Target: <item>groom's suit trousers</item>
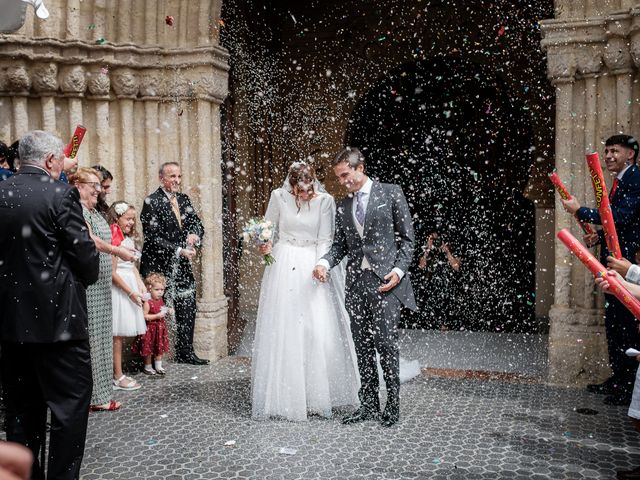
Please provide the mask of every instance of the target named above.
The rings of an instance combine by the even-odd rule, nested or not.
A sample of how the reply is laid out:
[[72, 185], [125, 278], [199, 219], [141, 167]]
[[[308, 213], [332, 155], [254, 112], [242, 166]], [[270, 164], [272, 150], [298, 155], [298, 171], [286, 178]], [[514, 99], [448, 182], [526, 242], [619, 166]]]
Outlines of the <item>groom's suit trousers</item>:
[[370, 270], [365, 270], [360, 277], [346, 292], [346, 307], [350, 317], [352, 334], [358, 361], [358, 365], [361, 381], [359, 396], [362, 406], [376, 412], [380, 410], [378, 393], [379, 387], [376, 352], [380, 354], [380, 362], [386, 386], [388, 401], [395, 402], [399, 401], [399, 354], [397, 326], [401, 311], [401, 301], [390, 292], [382, 293], [377, 291], [383, 282]]

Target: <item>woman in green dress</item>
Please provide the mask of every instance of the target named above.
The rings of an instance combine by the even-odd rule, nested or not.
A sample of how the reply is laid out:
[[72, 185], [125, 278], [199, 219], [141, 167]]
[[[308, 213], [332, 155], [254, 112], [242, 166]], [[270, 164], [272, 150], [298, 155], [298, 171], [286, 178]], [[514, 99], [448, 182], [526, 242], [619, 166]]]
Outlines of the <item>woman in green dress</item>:
[[[70, 177], [70, 183], [78, 188], [83, 209], [83, 214], [100, 255], [100, 265], [98, 281], [87, 289], [88, 320], [93, 380], [93, 391], [90, 410], [95, 411], [107, 411], [118, 410], [122, 404], [112, 399], [113, 389], [112, 377], [113, 373], [113, 353], [111, 299], [112, 267], [111, 254], [129, 262], [135, 258], [133, 252], [121, 247], [111, 246], [111, 234], [109, 226], [100, 213], [95, 209], [101, 187], [101, 176], [96, 170], [89, 168], [78, 168], [77, 172]], [[136, 380], [128, 379], [132, 386]]]

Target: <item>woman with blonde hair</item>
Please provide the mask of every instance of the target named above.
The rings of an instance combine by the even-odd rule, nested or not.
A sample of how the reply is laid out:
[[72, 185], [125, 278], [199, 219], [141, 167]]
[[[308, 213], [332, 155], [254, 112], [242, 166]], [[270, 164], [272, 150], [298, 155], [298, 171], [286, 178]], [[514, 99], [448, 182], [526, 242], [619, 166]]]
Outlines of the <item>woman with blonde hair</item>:
[[112, 399], [113, 390], [112, 385], [113, 352], [112, 339], [112, 304], [111, 293], [112, 271], [112, 254], [126, 261], [132, 261], [135, 257], [133, 252], [123, 247], [116, 247], [111, 245], [111, 234], [108, 224], [96, 209], [98, 195], [101, 190], [101, 176], [95, 169], [80, 167], [69, 179], [69, 183], [73, 185], [78, 189], [83, 210], [83, 214], [92, 237], [100, 254], [100, 264], [98, 281], [87, 289], [88, 324], [91, 353], [93, 384], [93, 391], [90, 410], [95, 411], [111, 411], [119, 409], [121, 404]]

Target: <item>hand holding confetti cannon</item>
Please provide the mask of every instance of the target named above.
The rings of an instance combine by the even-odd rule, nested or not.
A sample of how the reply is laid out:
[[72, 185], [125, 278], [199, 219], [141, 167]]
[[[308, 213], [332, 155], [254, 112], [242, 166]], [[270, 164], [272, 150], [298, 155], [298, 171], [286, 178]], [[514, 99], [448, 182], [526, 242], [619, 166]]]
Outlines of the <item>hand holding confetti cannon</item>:
[[[567, 200], [572, 198], [559, 176], [556, 172], [552, 172], [554, 173], [549, 174], [549, 179], [554, 185], [558, 193], [563, 200]], [[590, 225], [579, 220], [579, 218], [574, 214], [575, 219], [583, 230], [585, 234], [590, 235], [596, 233], [591, 227]]]
[[81, 125], [77, 125], [76, 129], [68, 145], [65, 147], [64, 152], [65, 156], [72, 159], [76, 157], [77, 153], [86, 131], [86, 128]]
[[596, 204], [604, 231], [607, 248], [613, 257], [617, 259], [621, 259], [622, 255], [616, 231], [610, 204], [598, 153], [587, 154], [586, 158], [594, 190]]
[[606, 278], [609, 284], [609, 292], [613, 294], [637, 319], [640, 318], [640, 302], [613, 276], [608, 276], [607, 271], [603, 265], [570, 233], [568, 229], [563, 229], [556, 235], [571, 251], [591, 272], [595, 278]]

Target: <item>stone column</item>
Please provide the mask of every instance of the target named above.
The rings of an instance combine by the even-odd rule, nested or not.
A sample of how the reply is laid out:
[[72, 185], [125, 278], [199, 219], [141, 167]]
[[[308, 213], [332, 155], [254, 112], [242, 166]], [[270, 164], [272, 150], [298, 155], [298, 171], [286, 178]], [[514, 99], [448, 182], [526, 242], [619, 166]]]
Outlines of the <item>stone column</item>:
[[535, 290], [536, 294], [535, 311], [535, 315], [539, 322], [546, 324], [550, 308], [553, 302], [553, 291], [555, 282], [553, 273], [555, 265], [553, 253], [554, 251], [554, 212], [553, 205], [545, 202], [536, 201], [535, 206], [536, 250], [536, 261]]
[[[544, 21], [542, 46], [548, 51], [548, 75], [556, 90], [556, 170], [582, 205], [594, 205], [591, 183], [585, 167], [585, 153], [600, 149], [599, 141], [603, 134], [601, 119], [609, 105], [601, 102], [601, 85], [598, 77], [603, 74], [603, 57], [607, 39], [604, 19], [590, 21], [576, 20], [559, 21], [555, 20]], [[550, 312], [549, 354], [548, 382], [559, 384], [582, 384], [603, 380], [608, 374], [608, 358], [602, 310], [596, 301], [601, 295], [596, 296], [591, 275], [557, 238], [555, 244], [555, 300]], [[582, 235], [581, 230], [573, 218], [565, 212], [558, 197], [556, 197], [555, 232], [567, 227], [579, 239]]]
[[629, 134], [631, 127], [632, 83], [633, 79], [633, 63], [629, 46], [629, 32], [631, 24], [631, 18], [627, 14], [609, 16], [606, 26], [607, 43], [604, 52], [604, 60], [611, 74], [615, 75], [616, 83], [615, 87], [616, 103], [616, 133], [624, 133]]
[[[71, 136], [75, 129], [76, 125], [83, 123], [83, 111], [82, 113], [83, 102], [82, 97], [84, 97], [87, 85], [84, 67], [76, 65], [74, 66], [66, 66], [60, 67], [60, 87], [64, 95], [68, 100], [68, 106], [67, 110], [68, 116], [67, 122], [64, 122], [62, 128], [58, 133], [62, 136], [63, 141], [67, 141]], [[83, 166], [88, 166], [89, 160], [86, 156], [79, 155], [79, 159], [83, 161]]]
[[136, 160], [134, 148], [134, 108], [133, 104], [138, 92], [138, 82], [134, 74], [128, 69], [123, 69], [116, 72], [113, 76], [113, 87], [119, 99], [120, 113], [120, 120], [119, 131], [116, 133], [120, 143], [120, 159], [121, 165], [119, 169], [122, 173], [122, 178], [124, 186], [124, 198], [127, 202], [132, 203], [137, 199], [136, 192]]
[[6, 83], [6, 88], [13, 94], [10, 98], [11, 108], [11, 119], [12, 133], [11, 138], [16, 140], [29, 130], [28, 102], [27, 99], [28, 93], [31, 86], [31, 78], [27, 67], [23, 64], [18, 63], [7, 68]]
[[158, 134], [159, 129], [158, 122], [158, 104], [154, 101], [145, 101], [145, 146], [147, 158], [146, 178], [147, 182], [145, 191], [149, 194], [157, 183], [158, 173], [158, 169], [161, 162], [159, 161]]
[[95, 156], [93, 164], [97, 163], [103, 166], [108, 170], [113, 173], [115, 165], [112, 159], [112, 151], [110, 138], [109, 111], [109, 94], [111, 87], [111, 83], [110, 78], [107, 73], [100, 71], [94, 71], [88, 83], [88, 88], [95, 112], [94, 137]]
[[223, 292], [222, 251], [222, 244], [219, 240], [222, 236], [222, 210], [220, 153], [220, 123], [219, 106], [203, 100], [197, 100], [198, 158], [216, 160], [200, 162], [199, 179], [207, 178], [212, 180], [206, 184], [200, 181], [201, 201], [201, 213], [206, 231], [201, 248], [202, 262], [201, 287], [201, 296], [198, 300], [198, 310], [196, 324], [195, 347], [197, 355], [206, 358], [219, 358], [227, 353], [227, 300]]
[[42, 129], [48, 131], [57, 132], [56, 111], [56, 92], [58, 88], [58, 83], [57, 79], [58, 69], [56, 63], [37, 64], [33, 69], [33, 89], [41, 96], [40, 100], [41, 106], [41, 121]]

